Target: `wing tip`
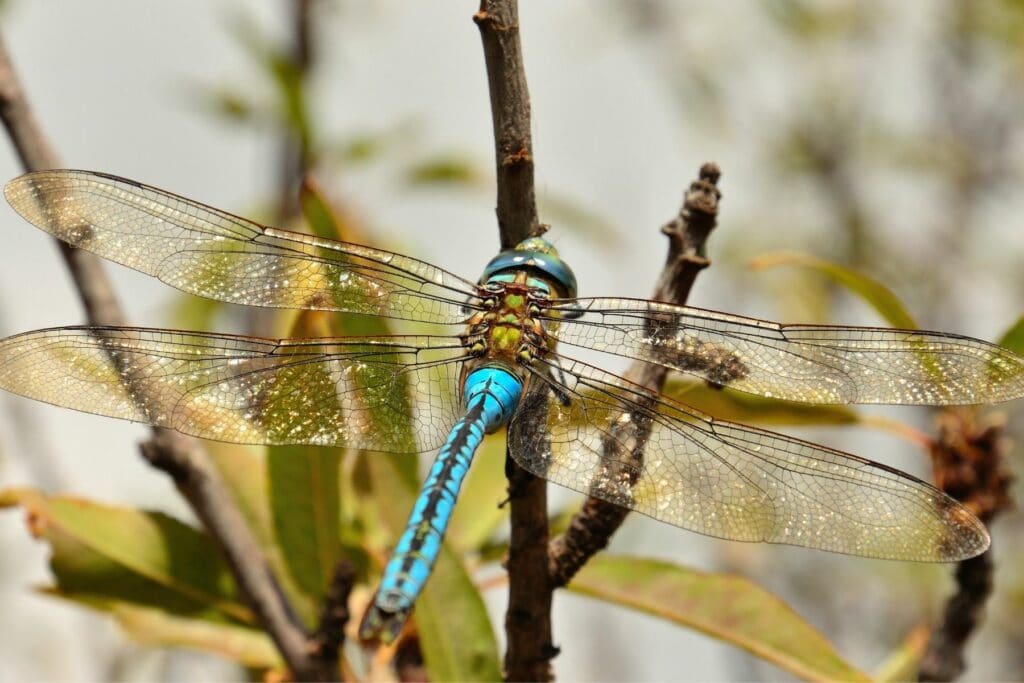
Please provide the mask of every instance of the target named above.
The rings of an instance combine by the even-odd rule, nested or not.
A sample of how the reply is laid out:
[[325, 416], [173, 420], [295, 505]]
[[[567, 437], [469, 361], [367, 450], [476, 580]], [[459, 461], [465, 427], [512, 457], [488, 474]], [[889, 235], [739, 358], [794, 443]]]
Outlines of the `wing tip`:
[[968, 508], [951, 497], [945, 495], [936, 501], [943, 520], [946, 524], [946, 532], [940, 540], [937, 550], [937, 562], [960, 562], [981, 555], [991, 547], [991, 537], [985, 524]]

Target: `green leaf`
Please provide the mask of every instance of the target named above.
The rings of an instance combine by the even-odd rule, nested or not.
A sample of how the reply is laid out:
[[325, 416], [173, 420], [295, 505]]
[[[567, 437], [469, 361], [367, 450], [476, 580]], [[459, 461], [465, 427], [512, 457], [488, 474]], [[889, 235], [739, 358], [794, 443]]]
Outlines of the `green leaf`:
[[316, 147], [307, 102], [304, 74], [287, 49], [276, 44], [252, 19], [245, 15], [239, 15], [233, 27], [234, 37], [275, 88], [279, 118], [296, 136], [305, 156]]
[[213, 542], [204, 534], [164, 514], [102, 505], [88, 501], [65, 497], [49, 497], [30, 488], [4, 491], [3, 501], [6, 506], [15, 503], [28, 510], [30, 528], [33, 534], [46, 540], [52, 546], [51, 567], [61, 592], [87, 594], [156, 607], [177, 613], [252, 623], [254, 618], [249, 609], [238, 601], [230, 574]]
[[901, 643], [874, 672], [873, 679], [879, 683], [915, 680], [918, 667], [930, 637], [930, 628], [926, 625], [921, 625], [911, 630]]
[[297, 613], [306, 624], [313, 624], [319, 613], [319, 602], [314, 595], [303, 589], [293, 575], [288, 556], [279, 542], [275, 516], [270, 502], [271, 486], [267, 462], [266, 446], [244, 446], [214, 442], [206, 442], [206, 450], [211, 460], [220, 472], [238, 507], [257, 540], [270, 566]]
[[439, 154], [416, 162], [405, 171], [406, 182], [413, 185], [441, 184], [455, 186], [479, 187], [483, 184], [484, 175], [474, 162], [458, 154]]
[[183, 295], [175, 298], [175, 302], [172, 307], [171, 316], [175, 326], [184, 329], [199, 331], [210, 331], [215, 329], [217, 316], [227, 309], [227, 304], [211, 299], [188, 295]]
[[354, 241], [352, 236], [345, 234], [341, 227], [333, 209], [319, 187], [311, 181], [307, 179], [300, 188], [300, 202], [303, 215], [311, 231], [315, 235], [324, 239], [348, 241]]
[[776, 251], [763, 254], [750, 262], [750, 267], [757, 270], [785, 266], [795, 266], [812, 269], [826, 276], [858, 296], [875, 309], [891, 326], [901, 329], [917, 329], [917, 324], [907, 309], [894, 293], [878, 281], [864, 274], [836, 263], [803, 252], [791, 251]]
[[260, 107], [252, 98], [249, 93], [228, 87], [223, 87], [196, 85], [193, 90], [203, 108], [232, 123], [248, 123], [253, 121], [258, 115]]
[[1020, 355], [1024, 356], [1024, 316], [1021, 316], [1002, 336], [998, 342], [999, 345], [1012, 351]]
[[445, 545], [433, 573], [416, 605], [415, 617], [424, 659], [432, 681], [495, 681], [501, 678], [497, 645], [482, 597], [457, 556]]
[[339, 481], [340, 449], [308, 446], [276, 446], [267, 448], [267, 463], [270, 501], [277, 541], [295, 584], [317, 604], [322, 601], [341, 556], [340, 536]]
[[805, 680], [824, 680], [867, 681], [867, 676], [842, 660], [825, 638], [778, 598], [746, 579], [738, 576], [700, 572], [660, 561], [637, 558], [597, 556], [580, 571], [568, 587], [575, 592], [650, 614], [699, 631], [736, 646]]
[[845, 406], [817, 405], [784, 401], [731, 390], [711, 387], [706, 382], [670, 376], [662, 392], [667, 396], [719, 419], [737, 422], [784, 426], [819, 425], [842, 425], [859, 423], [861, 418], [857, 411]]
[[506, 497], [507, 484], [504, 469], [506, 441], [500, 435], [487, 437], [476, 454], [470, 471], [459, 495], [447, 536], [448, 543], [458, 552], [478, 552], [494, 534], [508, 516], [509, 512], [508, 506], [499, 505]]
[[[482, 597], [470, 578], [457, 554], [451, 552], [446, 542], [423, 592], [417, 601], [413, 616], [417, 624], [423, 656], [431, 680], [454, 681], [500, 680], [497, 645]], [[415, 491], [398, 459], [372, 453], [364, 459], [366, 475], [372, 489], [368, 491], [377, 507], [381, 519], [394, 539], [404, 530], [407, 515], [415, 499]]]
[[219, 655], [247, 667], [266, 669], [279, 667], [283, 664], [269, 636], [256, 629], [232, 624], [180, 617], [162, 610], [114, 600], [100, 600], [92, 596], [62, 593], [51, 589], [43, 589], [44, 593], [65, 600], [77, 603], [113, 616], [131, 639], [144, 646], [191, 648]]

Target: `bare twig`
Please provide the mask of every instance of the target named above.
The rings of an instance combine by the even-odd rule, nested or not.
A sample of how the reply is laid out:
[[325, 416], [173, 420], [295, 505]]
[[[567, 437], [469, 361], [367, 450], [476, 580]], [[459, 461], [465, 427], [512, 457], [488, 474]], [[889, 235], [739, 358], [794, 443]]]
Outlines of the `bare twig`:
[[[535, 199], [529, 98], [519, 36], [518, 6], [516, 0], [482, 0], [474, 19], [480, 30], [488, 78], [495, 143], [497, 190], [497, 215], [502, 248], [510, 248], [526, 237], [541, 234]], [[509, 602], [506, 621], [507, 648], [504, 665], [506, 680], [551, 680], [550, 659], [556, 651], [552, 643], [550, 615], [551, 600], [546, 563], [548, 537], [546, 483], [523, 470], [506, 455], [506, 470], [509, 481], [511, 535], [506, 566], [509, 576]]]
[[[699, 178], [690, 185], [678, 216], [661, 228], [669, 238], [668, 256], [651, 299], [681, 305], [685, 302], [698, 273], [710, 264], [704, 253], [704, 243], [716, 223], [720, 193], [717, 187], [720, 171], [714, 163], [702, 165]], [[551, 588], [564, 586], [594, 554], [604, 548], [629, 511], [591, 496], [574, 517], [565, 533], [552, 541], [548, 555]], [[669, 370], [661, 366], [635, 361], [623, 376], [658, 393]]]
[[[304, 680], [328, 680], [336, 677], [335, 669], [311, 657], [306, 635], [296, 619], [255, 539], [222, 480], [197, 441], [173, 431], [154, 428], [150, 439], [141, 445], [142, 454], [155, 467], [170, 475], [224, 554], [242, 594], [253, 609], [262, 626], [272, 638], [295, 677]], [[59, 167], [59, 161], [36, 122], [2, 40], [0, 40], [0, 116], [25, 170], [36, 170]], [[90, 322], [96, 325], [124, 324], [125, 318], [99, 260], [93, 254], [59, 243]]]
[[[1004, 424], [999, 420], [992, 418], [980, 423], [974, 410], [951, 408], [939, 413], [939, 437], [931, 447], [936, 485], [950, 495], [963, 503], [988, 525], [996, 515], [1012, 506], [1009, 489], [1012, 479], [1004, 464], [1007, 447], [1003, 434]], [[932, 634], [919, 667], [918, 676], [921, 681], [953, 681], [962, 674], [966, 665], [964, 651], [967, 642], [980, 622], [985, 604], [992, 590], [994, 567], [990, 550], [958, 564], [955, 576], [957, 589], [947, 602], [941, 622]]]
[[337, 564], [321, 610], [318, 627], [311, 640], [313, 656], [332, 666], [336, 665], [339, 657], [339, 651], [344, 641], [344, 630], [351, 616], [348, 605], [349, 597], [356, 579], [355, 569], [350, 562], [343, 560]]
[[[275, 219], [278, 224], [286, 225], [298, 215], [300, 208], [298, 201], [300, 185], [313, 164], [307, 131], [297, 129], [296, 124], [303, 126], [309, 125], [308, 119], [297, 122], [292, 114], [283, 121], [281, 127], [281, 137], [279, 141], [278, 186], [278, 195]], [[313, 39], [313, 20], [314, 0], [290, 0], [292, 36], [288, 52], [288, 60], [300, 85], [302, 98], [306, 98], [306, 88], [316, 55]], [[304, 101], [296, 104], [306, 112]]]
[[474, 19], [480, 30], [488, 79], [495, 145], [497, 188], [497, 214], [502, 248], [510, 248], [525, 238], [542, 233], [536, 206], [534, 182], [534, 163], [531, 133], [531, 110], [519, 34], [518, 4], [516, 0], [482, 0]]

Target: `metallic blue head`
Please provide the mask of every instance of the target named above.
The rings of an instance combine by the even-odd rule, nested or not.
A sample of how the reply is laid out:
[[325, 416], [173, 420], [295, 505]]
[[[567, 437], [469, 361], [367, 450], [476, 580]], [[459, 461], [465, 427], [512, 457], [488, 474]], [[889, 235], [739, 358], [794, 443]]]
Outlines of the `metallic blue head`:
[[515, 272], [524, 270], [531, 271], [542, 278], [540, 285], [545, 290], [549, 289], [547, 283], [553, 284], [558, 291], [550, 293], [563, 298], [575, 298], [577, 294], [577, 280], [571, 268], [560, 258], [556, 249], [551, 243], [540, 237], [532, 237], [524, 240], [511, 249], [502, 251], [488, 263], [481, 277], [480, 283], [492, 281], [510, 281], [514, 276]]

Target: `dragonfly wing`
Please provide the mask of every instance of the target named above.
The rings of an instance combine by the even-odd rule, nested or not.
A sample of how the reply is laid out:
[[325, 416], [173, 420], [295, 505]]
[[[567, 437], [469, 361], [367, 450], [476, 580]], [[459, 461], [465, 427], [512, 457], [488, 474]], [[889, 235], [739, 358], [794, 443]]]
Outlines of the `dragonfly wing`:
[[4, 191], [9, 204], [28, 221], [65, 242], [153, 276], [183, 291], [217, 300], [252, 305], [342, 311], [440, 323], [459, 323], [467, 318], [466, 306], [474, 307], [476, 289], [474, 284], [422, 261], [389, 252], [263, 226], [201, 203], [123, 178], [85, 171], [55, 170], [25, 174], [7, 184]]
[[143, 328], [67, 327], [31, 332], [0, 340], [0, 388], [44, 402], [83, 411], [170, 428], [199, 437], [236, 443], [329, 445], [395, 452], [422, 452], [440, 447], [459, 414], [455, 387], [464, 352], [458, 339], [443, 337], [396, 337], [349, 339], [277, 340]]
[[[523, 468], [548, 480], [695, 532], [726, 539], [789, 544], [860, 556], [917, 561], [953, 561], [976, 555], [988, 548], [989, 537], [982, 523], [960, 504], [929, 484], [883, 465], [791, 437], [713, 419], [586, 364], [564, 359], [560, 372], [531, 374], [530, 387], [509, 429], [510, 453]], [[551, 376], [565, 377], [557, 389], [563, 400], [549, 396]]]
[[702, 377], [711, 383], [773, 398], [820, 404], [872, 403], [929, 405], [970, 404], [1003, 401], [1024, 396], [1024, 358], [994, 344], [963, 336], [935, 332], [842, 326], [786, 325], [688, 307], [633, 299], [594, 298], [571, 301], [576, 319], [553, 318], [552, 333], [562, 343], [647, 361]]

